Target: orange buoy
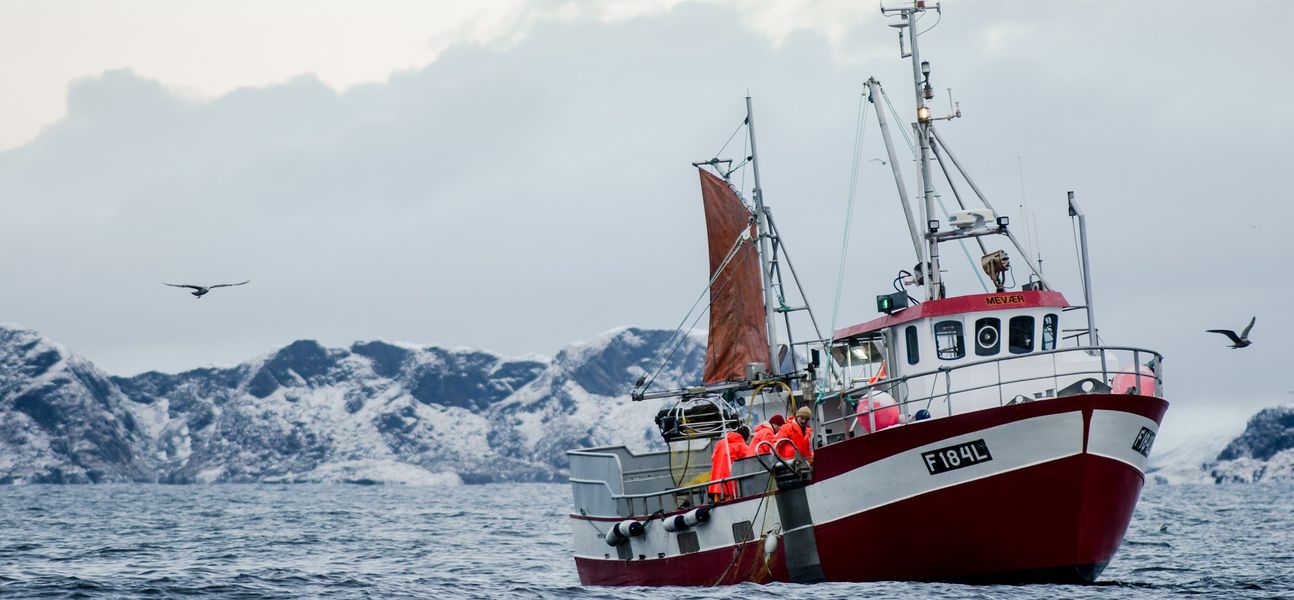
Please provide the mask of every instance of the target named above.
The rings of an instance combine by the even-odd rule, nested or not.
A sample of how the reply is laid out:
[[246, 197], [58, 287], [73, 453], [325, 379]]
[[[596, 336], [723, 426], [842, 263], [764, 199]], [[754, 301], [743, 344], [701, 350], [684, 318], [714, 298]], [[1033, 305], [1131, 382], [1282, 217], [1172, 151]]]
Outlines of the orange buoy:
[[1111, 387], [1114, 394], [1128, 394], [1150, 396], [1155, 395], [1155, 377], [1153, 372], [1145, 366], [1139, 366], [1136, 373], [1129, 371], [1120, 372], [1113, 378]]
[[883, 392], [874, 392], [869, 396], [860, 400], [856, 410], [858, 424], [866, 432], [871, 433], [871, 418], [868, 413], [869, 410], [873, 411], [877, 431], [881, 430], [894, 425], [899, 422], [901, 417], [899, 408], [895, 400], [890, 394]]

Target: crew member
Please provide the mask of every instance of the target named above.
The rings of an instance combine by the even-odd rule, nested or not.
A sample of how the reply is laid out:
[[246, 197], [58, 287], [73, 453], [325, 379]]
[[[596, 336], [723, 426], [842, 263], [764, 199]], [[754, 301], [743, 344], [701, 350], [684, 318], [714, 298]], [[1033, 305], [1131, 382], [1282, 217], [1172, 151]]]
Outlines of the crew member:
[[733, 461], [744, 458], [750, 454], [746, 439], [749, 434], [749, 429], [743, 426], [737, 431], [730, 431], [713, 445], [711, 461], [711, 480], [716, 482], [708, 486], [707, 490], [714, 501], [734, 498], [738, 495], [736, 481], [729, 481], [720, 483], [717, 481], [731, 476], [731, 468]]
[[[786, 423], [779, 429], [775, 443], [780, 457], [787, 460], [794, 458], [796, 451], [804, 458], [811, 461], [813, 457], [813, 452], [811, 444], [812, 434], [812, 428], [807, 425], [812, 415], [811, 411], [808, 407], [802, 406], [797, 410], [794, 418]], [[790, 440], [789, 444], [779, 442], [783, 439]]]
[[[781, 426], [785, 424], [785, 418], [779, 414], [775, 414], [767, 420], [757, 425], [749, 444], [752, 453], [767, 454], [771, 452], [772, 442], [776, 439], [777, 433]], [[761, 442], [769, 441], [769, 444], [761, 447]]]

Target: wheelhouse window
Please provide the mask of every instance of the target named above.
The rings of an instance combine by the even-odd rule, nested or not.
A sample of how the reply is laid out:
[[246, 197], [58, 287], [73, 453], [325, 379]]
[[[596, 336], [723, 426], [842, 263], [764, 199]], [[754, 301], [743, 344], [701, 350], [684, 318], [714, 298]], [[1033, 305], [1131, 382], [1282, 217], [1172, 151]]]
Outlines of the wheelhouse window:
[[1009, 352], [1013, 354], [1025, 354], [1033, 351], [1034, 345], [1034, 318], [1030, 316], [1017, 316], [1011, 318], [1009, 322], [1009, 338], [1008, 342]]
[[843, 344], [838, 344], [832, 347], [833, 357], [841, 367], [853, 367], [881, 361], [885, 358], [881, 341], [877, 339], [852, 339]]
[[1041, 346], [1041, 350], [1045, 351], [1055, 349], [1057, 345], [1058, 315], [1054, 314], [1046, 314], [1043, 318]]
[[997, 355], [1000, 351], [1001, 341], [1000, 331], [1001, 327], [999, 318], [994, 317], [978, 319], [975, 324], [975, 353], [979, 356], [986, 356]]
[[920, 357], [917, 326], [908, 326], [905, 330], [905, 342], [907, 358], [908, 365], [915, 365], [920, 361]]
[[886, 355], [884, 340], [878, 336], [867, 338], [853, 338], [837, 344], [832, 347], [833, 360], [848, 374], [852, 381], [866, 380], [876, 375], [882, 367]]
[[949, 320], [936, 323], [934, 329], [938, 358], [945, 360], [959, 359], [965, 357], [965, 350], [963, 342], [963, 324], [959, 321]]

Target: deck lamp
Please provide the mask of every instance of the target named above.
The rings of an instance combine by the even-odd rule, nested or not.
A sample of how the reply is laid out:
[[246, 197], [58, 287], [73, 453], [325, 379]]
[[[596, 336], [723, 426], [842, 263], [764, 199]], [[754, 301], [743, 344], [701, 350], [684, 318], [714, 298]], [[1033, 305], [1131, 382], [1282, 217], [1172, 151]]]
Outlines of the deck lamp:
[[937, 219], [932, 219], [928, 221], [928, 229], [931, 234], [935, 233], [939, 230], [940, 226], [940, 221]]
[[925, 123], [930, 121], [930, 110], [927, 106], [922, 106], [918, 108], [917, 113], [918, 122]]
[[1009, 222], [1009, 218], [1006, 216], [999, 216], [996, 218], [996, 222], [999, 228], [1004, 229], [1008, 227]]

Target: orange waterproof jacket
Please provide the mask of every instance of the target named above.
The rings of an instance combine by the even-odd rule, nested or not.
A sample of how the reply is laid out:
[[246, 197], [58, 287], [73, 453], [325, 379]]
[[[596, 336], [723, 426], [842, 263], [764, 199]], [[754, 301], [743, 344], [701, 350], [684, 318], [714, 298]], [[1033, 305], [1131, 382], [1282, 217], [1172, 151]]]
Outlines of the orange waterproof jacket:
[[[731, 470], [732, 462], [745, 457], [749, 455], [749, 448], [740, 434], [736, 432], [728, 432], [725, 438], [715, 443], [712, 453], [711, 462], [711, 480], [716, 481], [731, 476]], [[709, 493], [726, 498], [735, 498], [737, 494], [737, 487], [735, 481], [720, 483], [713, 483], [706, 489]]]
[[[766, 454], [771, 452], [771, 443], [776, 439], [776, 432], [768, 422], [763, 422], [756, 426], [750, 442], [749, 447], [751, 453]], [[760, 442], [768, 441], [770, 445], [760, 448]]]
[[[801, 456], [807, 459], [813, 458], [813, 451], [811, 446], [812, 428], [807, 426], [801, 427], [797, 420], [791, 419], [780, 428], [777, 435], [777, 440], [786, 439], [790, 440]], [[778, 455], [787, 460], [795, 458], [795, 451], [787, 444], [777, 444]]]

